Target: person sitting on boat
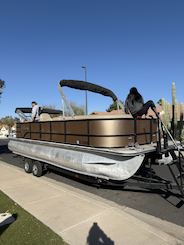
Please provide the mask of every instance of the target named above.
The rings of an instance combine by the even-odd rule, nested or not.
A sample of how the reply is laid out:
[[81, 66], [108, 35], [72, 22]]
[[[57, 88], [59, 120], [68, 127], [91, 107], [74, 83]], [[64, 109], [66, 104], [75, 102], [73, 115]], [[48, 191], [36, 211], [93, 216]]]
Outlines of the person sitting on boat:
[[156, 109], [156, 107], [153, 101], [151, 100], [150, 100], [145, 103], [144, 102], [143, 98], [139, 92], [138, 92], [137, 88], [133, 87], [132, 87], [126, 99], [125, 104], [125, 113], [127, 114], [130, 112], [134, 118], [141, 117], [144, 115], [148, 115], [147, 114], [150, 107], [155, 113], [158, 116]]
[[33, 101], [32, 104], [32, 115], [31, 115], [33, 123], [34, 122], [38, 122], [40, 118], [39, 117], [39, 107], [36, 101]]

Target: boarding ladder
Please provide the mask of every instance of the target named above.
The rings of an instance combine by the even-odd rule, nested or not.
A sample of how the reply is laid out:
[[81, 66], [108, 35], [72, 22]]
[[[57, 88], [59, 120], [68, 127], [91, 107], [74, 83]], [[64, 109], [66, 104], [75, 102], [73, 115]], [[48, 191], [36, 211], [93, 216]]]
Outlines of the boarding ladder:
[[[168, 156], [170, 152], [173, 160], [168, 164], [167, 165], [172, 176], [174, 181], [175, 182], [182, 197], [184, 197], [184, 157], [182, 151], [183, 153], [184, 149], [182, 145], [176, 142], [166, 126], [160, 117], [156, 111], [155, 113], [158, 119], [158, 135], [157, 152], [161, 154], [165, 153], [165, 156]], [[170, 150], [168, 146], [168, 137], [173, 142], [174, 148], [175, 149]], [[164, 142], [164, 146], [162, 149], [161, 144], [161, 133], [162, 131]], [[179, 174], [176, 174], [176, 171], [174, 171], [174, 167], [175, 165], [177, 169]]]

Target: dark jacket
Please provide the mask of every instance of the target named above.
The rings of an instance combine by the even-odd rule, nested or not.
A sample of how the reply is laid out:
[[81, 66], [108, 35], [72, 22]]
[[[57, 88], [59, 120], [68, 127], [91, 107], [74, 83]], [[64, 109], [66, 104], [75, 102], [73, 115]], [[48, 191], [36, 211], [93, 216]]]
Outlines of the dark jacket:
[[141, 110], [144, 104], [144, 99], [143, 101], [142, 95], [140, 99], [136, 100], [135, 99], [134, 95], [130, 94], [129, 94], [126, 99], [125, 104], [125, 113], [129, 113], [129, 112], [133, 115], [139, 111], [140, 110]]

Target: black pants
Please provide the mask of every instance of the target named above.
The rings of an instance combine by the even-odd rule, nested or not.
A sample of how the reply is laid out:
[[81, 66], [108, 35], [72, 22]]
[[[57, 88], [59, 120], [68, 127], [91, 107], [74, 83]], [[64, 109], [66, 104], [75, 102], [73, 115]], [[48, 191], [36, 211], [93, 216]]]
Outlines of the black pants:
[[154, 102], [151, 100], [147, 101], [143, 106], [142, 109], [138, 111], [138, 112], [133, 115], [134, 118], [138, 117], [136, 116], [141, 116], [145, 114], [146, 115], [150, 107], [151, 109], [156, 108]]

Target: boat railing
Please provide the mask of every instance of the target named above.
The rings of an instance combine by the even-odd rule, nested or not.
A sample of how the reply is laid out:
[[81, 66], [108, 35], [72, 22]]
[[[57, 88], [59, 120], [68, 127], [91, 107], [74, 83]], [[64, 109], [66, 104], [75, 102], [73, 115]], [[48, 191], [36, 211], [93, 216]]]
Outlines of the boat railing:
[[82, 145], [96, 147], [121, 147], [132, 146], [136, 144], [150, 144], [157, 141], [158, 130], [157, 129], [157, 119], [141, 119], [125, 118], [117, 117], [109, 118], [93, 117], [89, 118], [75, 119], [69, 119], [54, 121], [33, 122], [17, 123], [17, 138], [23, 138], [35, 140], [40, 140], [61, 143]]

